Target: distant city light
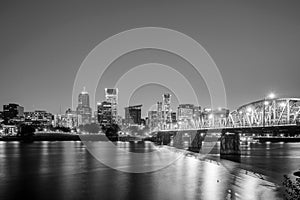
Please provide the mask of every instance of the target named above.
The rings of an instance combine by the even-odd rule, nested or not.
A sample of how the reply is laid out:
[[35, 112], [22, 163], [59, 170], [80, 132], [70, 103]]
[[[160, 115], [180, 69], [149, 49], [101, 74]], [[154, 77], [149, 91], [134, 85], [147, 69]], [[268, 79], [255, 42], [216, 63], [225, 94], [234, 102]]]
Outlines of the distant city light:
[[269, 105], [269, 102], [268, 101], [264, 101], [264, 105]]

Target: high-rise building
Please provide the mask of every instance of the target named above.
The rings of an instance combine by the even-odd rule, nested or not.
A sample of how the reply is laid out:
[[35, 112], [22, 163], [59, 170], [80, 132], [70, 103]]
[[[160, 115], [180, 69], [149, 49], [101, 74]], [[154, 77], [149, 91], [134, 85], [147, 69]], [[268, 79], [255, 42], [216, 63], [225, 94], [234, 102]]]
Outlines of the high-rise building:
[[158, 127], [160, 130], [162, 125], [163, 119], [162, 104], [162, 102], [157, 102], [157, 119]]
[[175, 112], [171, 112], [171, 121], [172, 123], [176, 123], [177, 121], [177, 113]]
[[11, 103], [7, 105], [3, 105], [3, 119], [6, 121], [19, 121], [24, 119], [24, 107], [21, 106], [17, 104]]
[[81, 117], [82, 125], [91, 123], [92, 110], [89, 103], [89, 96], [88, 92], [84, 88], [82, 92], [79, 94], [78, 99], [78, 105], [76, 110], [78, 115], [82, 116]]
[[194, 120], [200, 120], [201, 116], [201, 106], [194, 106], [193, 112], [193, 116]]
[[194, 105], [192, 104], [180, 104], [178, 107], [177, 122], [178, 120], [179, 128], [183, 129], [194, 128], [195, 128], [195, 124], [193, 119], [194, 111]]
[[148, 111], [148, 125], [151, 130], [152, 130], [158, 127], [158, 117], [157, 113], [159, 112], [156, 111]]
[[101, 103], [98, 103], [97, 106], [97, 110], [98, 122], [100, 125], [104, 125], [104, 126], [112, 123], [112, 106], [110, 102], [105, 101]]
[[118, 89], [116, 88], [105, 88], [105, 99], [106, 101], [111, 103], [112, 116], [112, 120], [115, 124], [117, 122], [118, 110], [117, 112], [118, 100]]
[[170, 106], [171, 102], [171, 95], [167, 93], [163, 94], [163, 112], [164, 114], [163, 119], [163, 123], [165, 127], [169, 125], [171, 122], [171, 110]]
[[194, 109], [194, 105], [192, 104], [180, 104], [178, 107], [178, 119], [179, 121], [186, 120], [192, 120], [193, 116]]
[[125, 124], [128, 125], [141, 125], [141, 109], [142, 105], [135, 105], [137, 106], [133, 106], [125, 107]]
[[66, 122], [66, 127], [71, 128], [71, 129], [74, 128], [78, 127], [80, 124], [81, 120], [76, 111], [74, 111], [69, 108], [66, 112], [65, 114]]

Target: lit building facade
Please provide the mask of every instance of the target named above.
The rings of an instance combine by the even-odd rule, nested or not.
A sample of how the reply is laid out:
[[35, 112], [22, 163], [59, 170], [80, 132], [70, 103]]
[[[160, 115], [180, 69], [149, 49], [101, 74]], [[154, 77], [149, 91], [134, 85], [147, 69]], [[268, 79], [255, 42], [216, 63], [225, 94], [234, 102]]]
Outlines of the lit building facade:
[[4, 121], [8, 122], [12, 122], [23, 121], [24, 119], [24, 107], [21, 106], [17, 104], [11, 103], [7, 105], [3, 105], [3, 117]]
[[112, 104], [109, 102], [105, 101], [101, 103], [98, 103], [97, 106], [97, 115], [98, 123], [102, 126], [104, 126], [112, 123], [113, 119], [112, 112]]
[[192, 104], [180, 104], [178, 107], [177, 122], [178, 120], [179, 128], [182, 129], [194, 128], [193, 113], [194, 115], [194, 105]]
[[193, 104], [180, 104], [178, 107], [178, 119], [179, 121], [186, 120], [191, 120], [193, 118], [194, 106]]
[[87, 124], [91, 123], [92, 111], [91, 107], [90, 106], [89, 99], [89, 95], [85, 89], [84, 87], [84, 90], [79, 94], [78, 99], [78, 105], [76, 110], [78, 115], [82, 116], [81, 117], [81, 124]]
[[40, 127], [50, 126], [52, 123], [53, 119], [54, 119], [52, 114], [42, 110], [35, 110], [37, 111], [25, 112], [24, 113], [24, 120], [25, 124], [31, 125], [35, 125], [37, 128]]
[[128, 125], [141, 125], [141, 109], [142, 105], [135, 105], [137, 106], [133, 106], [125, 107], [125, 124]]
[[148, 125], [151, 130], [153, 130], [157, 128], [158, 128], [158, 112], [156, 111], [148, 111]]
[[163, 124], [167, 129], [167, 126], [169, 126], [172, 120], [171, 119], [171, 106], [170, 108], [171, 102], [171, 95], [168, 93], [164, 94], [163, 95]]
[[162, 128], [163, 118], [163, 117], [162, 102], [157, 102], [157, 118], [158, 128], [161, 129]]
[[118, 89], [116, 88], [105, 88], [105, 98], [106, 102], [112, 103], [111, 104], [111, 110], [112, 120], [115, 124], [117, 122], [118, 112], [117, 108], [118, 104]]

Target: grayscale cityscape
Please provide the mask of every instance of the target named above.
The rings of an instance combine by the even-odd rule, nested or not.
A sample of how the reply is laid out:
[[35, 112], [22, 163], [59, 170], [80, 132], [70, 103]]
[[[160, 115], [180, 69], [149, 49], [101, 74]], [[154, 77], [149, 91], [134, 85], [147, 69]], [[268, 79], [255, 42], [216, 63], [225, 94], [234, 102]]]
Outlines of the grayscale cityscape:
[[0, 7], [0, 67], [0, 92], [0, 199], [184, 199], [223, 200], [300, 199], [300, 80], [297, 76], [300, 72], [300, 14], [298, 10], [300, 3], [295, 1], [186, 1], [72, 1], [26, 1], [22, 2], [4, 1]]

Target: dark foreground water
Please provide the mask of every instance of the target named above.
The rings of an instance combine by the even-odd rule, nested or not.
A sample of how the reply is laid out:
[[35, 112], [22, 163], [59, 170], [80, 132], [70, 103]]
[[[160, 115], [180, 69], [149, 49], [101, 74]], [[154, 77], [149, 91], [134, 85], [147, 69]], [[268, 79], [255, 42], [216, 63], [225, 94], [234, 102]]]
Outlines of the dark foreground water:
[[[149, 171], [145, 173], [130, 173], [124, 172], [138, 161], [121, 153], [106, 154], [106, 142], [95, 142], [91, 144], [99, 152], [105, 153], [100, 156], [107, 156], [105, 162], [113, 161], [107, 165], [113, 164], [117, 168], [113, 169], [103, 164], [93, 157], [81, 142], [37, 142], [31, 143], [9, 142], [0, 142], [0, 199], [124, 199], [253, 199], [283, 199], [280, 184], [283, 174], [290, 174], [300, 169], [300, 144], [294, 143], [254, 144], [243, 148], [243, 155], [240, 163], [220, 159], [215, 155], [201, 160], [191, 155], [183, 156], [179, 153], [172, 150], [164, 153], [153, 154], [153, 157], [158, 155], [158, 158], [151, 158], [152, 154], [147, 154], [145, 161], [139, 161], [137, 169], [145, 169]], [[121, 150], [142, 153], [169, 149], [164, 147], [158, 149], [150, 143], [117, 143]], [[177, 158], [161, 169], [159, 165], [168, 158]], [[147, 164], [148, 168], [139, 168]]]

